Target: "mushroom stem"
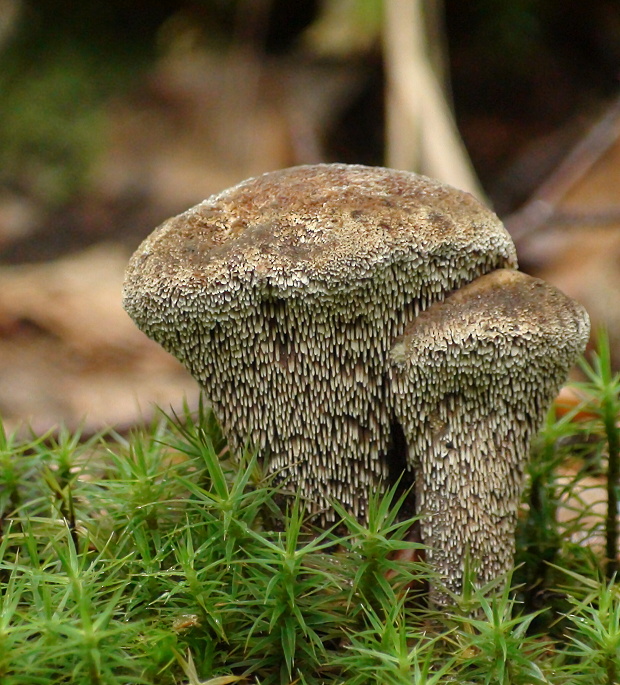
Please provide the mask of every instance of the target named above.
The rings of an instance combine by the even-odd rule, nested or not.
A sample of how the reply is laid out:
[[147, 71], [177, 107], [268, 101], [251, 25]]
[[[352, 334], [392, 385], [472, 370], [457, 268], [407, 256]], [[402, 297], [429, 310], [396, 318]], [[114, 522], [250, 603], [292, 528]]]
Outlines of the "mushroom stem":
[[[530, 443], [569, 369], [586, 344], [590, 325], [584, 309], [553, 287], [516, 271], [501, 269], [482, 276], [418, 315], [392, 349], [396, 413], [403, 426], [416, 479], [416, 499], [421, 519], [421, 538], [428, 547], [427, 560], [443, 579], [448, 592], [461, 592], [466, 558], [472, 558], [481, 585], [510, 570], [514, 552], [514, 534]], [[442, 586], [431, 587], [431, 599], [437, 604], [447, 604], [449, 595]]]

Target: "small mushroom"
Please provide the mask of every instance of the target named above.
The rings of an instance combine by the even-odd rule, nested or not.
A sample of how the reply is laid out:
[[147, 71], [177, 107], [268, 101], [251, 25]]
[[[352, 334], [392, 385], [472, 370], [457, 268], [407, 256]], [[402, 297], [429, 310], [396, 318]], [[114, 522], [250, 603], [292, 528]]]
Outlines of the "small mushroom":
[[[399, 394], [398, 420], [390, 369], [392, 344], [420, 312], [482, 275], [504, 267], [517, 267], [514, 246], [499, 219], [468, 194], [409, 172], [352, 165], [336, 164], [295, 167], [254, 178], [212, 197], [160, 226], [136, 251], [127, 270], [123, 304], [140, 329], [179, 359], [203, 387], [233, 446], [241, 446], [249, 439], [265, 456], [269, 470], [291, 480], [323, 524], [336, 518], [329, 502], [336, 500], [364, 519], [369, 490], [401, 475], [406, 459], [399, 422], [411, 426]], [[415, 391], [411, 391], [412, 411], [418, 411]], [[399, 390], [408, 384], [404, 370]]]
[[[428, 547], [427, 560], [442, 575], [449, 591], [460, 591], [466, 555], [478, 564], [478, 581], [486, 582], [509, 570], [512, 563], [517, 514], [531, 438], [538, 431], [547, 410], [588, 338], [590, 324], [585, 309], [555, 288], [516, 271], [501, 269], [479, 278], [422, 312], [407, 328], [392, 350], [396, 415], [402, 423], [409, 450], [410, 464], [416, 475], [416, 504], [421, 515], [421, 538]], [[445, 602], [446, 596], [439, 588], [432, 589], [436, 603]]]

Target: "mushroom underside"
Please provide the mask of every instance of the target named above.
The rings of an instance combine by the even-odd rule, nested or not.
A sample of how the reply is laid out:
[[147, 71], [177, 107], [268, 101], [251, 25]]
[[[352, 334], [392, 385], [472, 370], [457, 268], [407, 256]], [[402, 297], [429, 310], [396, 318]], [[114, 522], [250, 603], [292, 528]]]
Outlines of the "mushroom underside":
[[268, 471], [293, 484], [322, 526], [335, 521], [334, 499], [362, 520], [366, 517], [368, 493], [401, 476], [403, 470], [395, 456], [403, 454], [394, 437], [398, 431], [389, 372], [391, 344], [422, 311], [475, 278], [507, 263], [503, 255], [455, 255], [445, 252], [422, 260], [416, 256], [379, 267], [361, 283], [331, 292], [308, 293], [305, 289], [254, 288], [251, 302], [238, 307], [215, 323], [207, 323], [212, 315], [204, 310], [213, 300], [166, 293], [165, 302], [173, 302], [178, 323], [173, 329], [160, 304], [134, 302], [132, 306], [160, 312], [143, 324], [143, 329], [181, 361], [202, 386], [235, 450], [250, 444], [264, 454]]

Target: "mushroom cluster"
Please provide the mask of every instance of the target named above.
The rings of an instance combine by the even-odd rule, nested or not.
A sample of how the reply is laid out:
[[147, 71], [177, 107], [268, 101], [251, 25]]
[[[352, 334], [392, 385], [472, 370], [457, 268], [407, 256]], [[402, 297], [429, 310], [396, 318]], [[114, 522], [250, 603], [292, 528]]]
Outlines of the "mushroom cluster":
[[[233, 446], [251, 443], [263, 453], [267, 469], [294, 485], [323, 525], [336, 518], [331, 504], [335, 499], [363, 520], [370, 491], [408, 474], [415, 482], [416, 508], [423, 518], [423, 540], [432, 547], [431, 561], [457, 589], [466, 548], [483, 553], [482, 577], [495, 574], [510, 565], [515, 515], [529, 440], [588, 336], [588, 319], [583, 309], [553, 288], [518, 273], [514, 245], [498, 218], [468, 194], [410, 172], [354, 165], [326, 164], [290, 168], [250, 179], [165, 222], [143, 242], [129, 263], [124, 290], [124, 308], [147, 335], [179, 359], [203, 387]], [[450, 537], [453, 525], [467, 529]]]

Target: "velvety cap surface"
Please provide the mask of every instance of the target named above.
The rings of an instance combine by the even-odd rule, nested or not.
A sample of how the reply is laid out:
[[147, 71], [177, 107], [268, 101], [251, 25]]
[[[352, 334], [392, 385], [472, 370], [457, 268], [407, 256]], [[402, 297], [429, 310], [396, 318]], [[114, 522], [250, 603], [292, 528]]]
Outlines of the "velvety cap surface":
[[340, 291], [370, 277], [377, 266], [403, 262], [427, 262], [430, 254], [440, 266], [443, 258], [448, 264], [454, 254], [468, 253], [497, 255], [499, 265], [516, 267], [515, 248], [497, 216], [468, 194], [411, 172], [344, 164], [322, 164], [289, 168], [250, 179], [207, 200], [160, 226], [142, 245], [130, 262], [126, 284], [126, 308], [134, 316], [141, 295], [158, 298], [206, 295], [212, 297], [213, 312], [230, 307], [240, 292], [251, 288], [279, 297], [293, 297], [302, 287], [308, 295]]

